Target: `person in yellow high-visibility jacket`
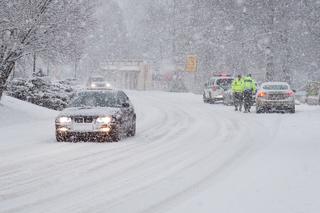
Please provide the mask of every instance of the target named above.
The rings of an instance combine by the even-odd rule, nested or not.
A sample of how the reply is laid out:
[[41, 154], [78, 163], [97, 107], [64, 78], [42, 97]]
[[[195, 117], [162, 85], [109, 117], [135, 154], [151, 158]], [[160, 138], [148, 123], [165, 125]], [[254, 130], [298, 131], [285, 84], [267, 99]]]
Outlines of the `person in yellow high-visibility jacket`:
[[256, 83], [254, 79], [252, 78], [251, 74], [248, 74], [248, 75], [242, 78], [243, 82], [244, 91], [243, 92], [243, 99], [245, 112], [250, 112], [250, 109], [253, 104], [253, 96], [256, 92]]
[[236, 79], [233, 80], [232, 85], [233, 100], [234, 100], [235, 111], [241, 111], [242, 107], [243, 96], [244, 88], [244, 83], [241, 75], [238, 75]]

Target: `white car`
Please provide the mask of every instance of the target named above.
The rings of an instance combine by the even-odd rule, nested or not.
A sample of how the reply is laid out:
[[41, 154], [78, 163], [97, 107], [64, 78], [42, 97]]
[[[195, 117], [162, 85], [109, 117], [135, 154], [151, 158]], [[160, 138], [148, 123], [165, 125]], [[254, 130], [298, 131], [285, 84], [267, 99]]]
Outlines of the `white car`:
[[90, 89], [111, 89], [111, 84], [108, 82], [107, 82], [105, 78], [100, 76], [92, 76], [94, 77], [90, 77], [87, 82], [87, 88]]
[[206, 103], [214, 103], [217, 101], [223, 101], [224, 97], [224, 92], [229, 90], [231, 88], [232, 82], [234, 78], [229, 75], [220, 75], [210, 78], [205, 84], [205, 86], [203, 92], [203, 101]]
[[272, 111], [276, 110], [285, 111], [292, 113], [295, 113], [295, 94], [293, 90], [291, 89], [289, 84], [285, 82], [267, 82], [262, 84], [256, 96], [256, 113], [259, 113]]

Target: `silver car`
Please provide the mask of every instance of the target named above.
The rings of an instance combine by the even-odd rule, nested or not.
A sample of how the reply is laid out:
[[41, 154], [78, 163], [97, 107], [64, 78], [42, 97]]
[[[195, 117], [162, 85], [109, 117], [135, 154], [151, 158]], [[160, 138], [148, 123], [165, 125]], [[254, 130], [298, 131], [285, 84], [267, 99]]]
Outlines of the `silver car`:
[[256, 113], [259, 113], [273, 111], [284, 111], [292, 113], [295, 113], [295, 94], [293, 90], [291, 89], [289, 84], [285, 82], [267, 82], [262, 84], [256, 96]]

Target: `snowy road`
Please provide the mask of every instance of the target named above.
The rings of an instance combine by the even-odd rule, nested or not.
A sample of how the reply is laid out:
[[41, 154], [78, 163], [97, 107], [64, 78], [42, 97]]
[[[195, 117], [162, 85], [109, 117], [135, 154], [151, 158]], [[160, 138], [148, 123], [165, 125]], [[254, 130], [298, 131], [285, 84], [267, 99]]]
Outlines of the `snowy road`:
[[9, 98], [5, 97], [0, 108], [0, 212], [101, 212], [116, 213], [155, 212], [251, 212], [320, 212], [320, 206], [317, 201], [319, 196], [320, 161], [320, 107], [297, 106], [297, 114], [247, 114], [234, 112], [230, 106], [202, 104], [201, 96], [190, 94], [172, 94], [161, 92], [130, 92], [129, 95], [135, 106], [137, 113], [137, 135], [133, 138], [128, 138], [119, 143], [56, 143], [54, 136], [54, 118], [58, 112], [51, 111]]

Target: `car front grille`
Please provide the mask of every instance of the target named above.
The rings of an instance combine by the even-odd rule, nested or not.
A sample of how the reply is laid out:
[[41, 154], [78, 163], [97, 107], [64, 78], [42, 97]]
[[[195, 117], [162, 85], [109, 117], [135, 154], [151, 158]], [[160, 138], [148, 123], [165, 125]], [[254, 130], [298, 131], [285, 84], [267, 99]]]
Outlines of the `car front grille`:
[[94, 117], [90, 116], [83, 116], [79, 117], [74, 117], [73, 119], [75, 123], [93, 123], [94, 119]]
[[106, 86], [105, 83], [95, 83], [95, 86], [98, 87], [105, 87]]

